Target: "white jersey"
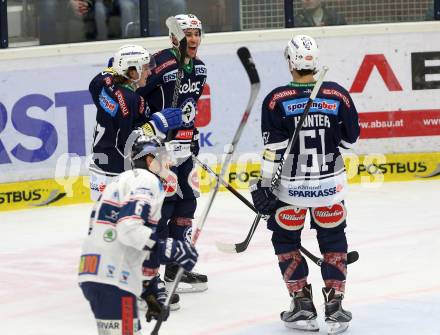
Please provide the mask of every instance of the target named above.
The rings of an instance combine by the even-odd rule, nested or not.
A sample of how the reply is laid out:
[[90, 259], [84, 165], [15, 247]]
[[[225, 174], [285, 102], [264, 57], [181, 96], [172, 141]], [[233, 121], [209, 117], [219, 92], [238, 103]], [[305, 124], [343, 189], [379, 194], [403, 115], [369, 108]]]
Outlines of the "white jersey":
[[79, 282], [89, 281], [113, 285], [139, 296], [142, 290], [142, 262], [150, 256], [150, 251], [143, 250], [153, 248], [156, 242], [152, 236], [152, 229], [148, 227], [157, 224], [161, 216], [161, 209], [165, 194], [160, 181], [155, 175], [146, 170], [136, 169], [123, 172], [117, 179], [106, 187], [95, 207], [91, 215], [89, 235], [83, 243], [79, 271]]

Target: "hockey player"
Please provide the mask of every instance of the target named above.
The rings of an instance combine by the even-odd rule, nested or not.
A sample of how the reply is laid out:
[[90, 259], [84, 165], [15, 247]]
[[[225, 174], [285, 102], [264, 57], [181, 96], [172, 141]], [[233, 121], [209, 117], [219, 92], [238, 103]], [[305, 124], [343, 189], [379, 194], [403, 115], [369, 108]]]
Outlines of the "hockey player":
[[[170, 145], [173, 149], [177, 164], [171, 169], [174, 174], [171, 179], [177, 187], [172, 187], [172, 191], [168, 193], [162, 208], [162, 217], [159, 223], [159, 228], [162, 232], [162, 236], [170, 236], [179, 240], [191, 240], [192, 224], [197, 203], [196, 199], [199, 195], [193, 184], [193, 178], [196, 173], [191, 155], [198, 155], [199, 150], [198, 133], [195, 124], [197, 102], [202, 93], [206, 81], [207, 73], [205, 65], [196, 55], [201, 41], [202, 25], [200, 20], [195, 15], [181, 15], [174, 16], [186, 36], [187, 46], [183, 75], [180, 84], [177, 106], [183, 110], [183, 126], [178, 130], [170, 141]], [[170, 31], [170, 37], [172, 44], [172, 48], [162, 50], [154, 55], [157, 65], [148, 79], [146, 86], [138, 89], [138, 93], [145, 98], [153, 112], [172, 106], [174, 92], [179, 65], [180, 54], [178, 41]], [[177, 292], [184, 292], [203, 291], [207, 289], [207, 276], [192, 272], [185, 272]], [[174, 265], [167, 265], [165, 272], [165, 281], [170, 282], [174, 280], [178, 267]], [[145, 267], [146, 273], [158, 271], [158, 265], [147, 260]]]
[[170, 238], [160, 239], [156, 233], [157, 223], [160, 219], [161, 207], [165, 196], [161, 180], [157, 175], [162, 175], [164, 157], [159, 158], [161, 146], [158, 138], [148, 138], [142, 135], [135, 140], [131, 154], [133, 170], [127, 170], [105, 188], [91, 214], [89, 233], [82, 246], [79, 270], [79, 283], [84, 295], [89, 302], [97, 323], [98, 334], [127, 335], [141, 334], [136, 298], [140, 296], [148, 303], [147, 321], [157, 317], [160, 313], [167, 296], [164, 284], [158, 276], [154, 276], [143, 282], [142, 263], [146, 257], [162, 263], [177, 263], [189, 272], [196, 263], [198, 255], [191, 243]]
[[144, 99], [134, 91], [139, 87], [144, 86], [148, 77], [155, 65], [154, 57], [150, 56], [149, 52], [139, 45], [123, 45], [115, 54], [112, 61], [114, 66], [108, 68], [93, 78], [89, 86], [89, 90], [97, 109], [96, 119], [97, 123], [95, 128], [93, 144], [93, 162], [90, 167], [90, 184], [92, 200], [96, 200], [100, 193], [111, 180], [124, 171], [124, 147], [129, 134], [137, 127], [142, 126], [148, 133], [152, 128], [157, 136], [165, 138], [167, 130], [181, 126], [182, 111], [177, 108], [169, 108], [150, 116], [150, 110]]
[[325, 261], [320, 267], [325, 286], [322, 290], [325, 300], [325, 319], [329, 326], [329, 333], [334, 334], [344, 331], [352, 317], [350, 313], [342, 308], [342, 301], [344, 296], [347, 270], [347, 241], [345, 233], [347, 211], [343, 200], [346, 193], [346, 173], [339, 148], [349, 148], [357, 141], [360, 131], [357, 112], [349, 93], [337, 83], [329, 81], [324, 82], [305, 119], [296, 142], [283, 166], [280, 185], [272, 190], [271, 185], [272, 178], [291, 138], [296, 130], [307, 101], [315, 84], [314, 75], [317, 69], [318, 48], [314, 39], [304, 35], [297, 35], [288, 42], [284, 53], [293, 79], [291, 83], [276, 88], [267, 95], [262, 105], [262, 115], [261, 128], [265, 149], [262, 161], [262, 178], [255, 184], [251, 186], [253, 202], [258, 210], [263, 214], [270, 215], [268, 221], [268, 229], [272, 231], [272, 242], [282, 275], [292, 300], [289, 310], [281, 313], [281, 318], [287, 327], [305, 330], [318, 331], [318, 325], [316, 321], [317, 314], [312, 298], [312, 288], [307, 279], [309, 271], [306, 260], [300, 253], [301, 235], [307, 212], [310, 216], [311, 228], [316, 229], [319, 247]]

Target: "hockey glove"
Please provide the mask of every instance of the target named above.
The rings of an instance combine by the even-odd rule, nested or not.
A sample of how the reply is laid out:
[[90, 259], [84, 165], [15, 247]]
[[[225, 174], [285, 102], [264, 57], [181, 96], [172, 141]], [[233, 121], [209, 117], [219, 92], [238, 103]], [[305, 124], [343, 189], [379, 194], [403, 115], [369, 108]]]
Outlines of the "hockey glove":
[[165, 134], [169, 130], [180, 128], [182, 125], [182, 110], [178, 108], [167, 108], [159, 112], [155, 112], [157, 113], [152, 114], [151, 118], [158, 130]]
[[249, 187], [254, 205], [258, 212], [264, 215], [271, 215], [276, 208], [278, 200], [276, 196], [271, 192], [270, 187], [264, 187], [260, 184], [262, 183], [261, 179], [254, 179], [249, 183], [251, 187]]
[[[146, 301], [148, 308], [146, 313], [146, 317], [147, 323], [154, 319], [158, 320], [157, 319], [161, 312], [164, 307], [165, 302], [167, 297], [167, 291], [166, 293], [164, 282], [160, 279], [159, 274], [152, 279], [147, 281], [143, 281], [143, 291], [140, 297]], [[169, 307], [164, 315], [163, 321], [166, 321], [169, 315]]]
[[190, 146], [190, 150], [191, 152], [194, 156], [198, 156], [200, 150], [199, 137], [199, 132], [197, 128], [194, 128], [191, 142]]
[[181, 266], [187, 271], [191, 271], [195, 265], [198, 258], [198, 254], [196, 250], [192, 244], [188, 242], [176, 240], [171, 238], [167, 238], [166, 240], [159, 240], [157, 243], [157, 251], [159, 255], [162, 264], [176, 263]]

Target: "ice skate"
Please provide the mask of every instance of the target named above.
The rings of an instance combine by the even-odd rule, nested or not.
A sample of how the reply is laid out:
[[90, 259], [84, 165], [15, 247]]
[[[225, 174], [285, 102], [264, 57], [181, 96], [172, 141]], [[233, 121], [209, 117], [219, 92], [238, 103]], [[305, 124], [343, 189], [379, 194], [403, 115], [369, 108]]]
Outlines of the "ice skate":
[[311, 284], [307, 284], [300, 292], [295, 292], [290, 306], [290, 310], [282, 312], [280, 316], [286, 327], [293, 329], [307, 331], [312, 331], [316, 332], [320, 330], [316, 320], [317, 316], [316, 309], [313, 303], [312, 292]]
[[333, 288], [323, 288], [322, 291], [324, 296], [325, 302], [325, 321], [328, 327], [328, 334], [331, 335], [339, 334], [346, 331], [352, 318], [351, 312], [344, 310], [342, 307], [343, 294], [337, 294]]
[[[194, 272], [190, 272], [184, 271], [182, 278], [177, 289], [177, 293], [181, 293], [202, 292], [208, 289], [207, 285], [208, 279], [206, 275], [201, 274]], [[164, 279], [167, 287], [171, 286], [171, 285], [175, 278], [176, 274], [178, 270], [178, 265], [171, 264], [166, 266]]]

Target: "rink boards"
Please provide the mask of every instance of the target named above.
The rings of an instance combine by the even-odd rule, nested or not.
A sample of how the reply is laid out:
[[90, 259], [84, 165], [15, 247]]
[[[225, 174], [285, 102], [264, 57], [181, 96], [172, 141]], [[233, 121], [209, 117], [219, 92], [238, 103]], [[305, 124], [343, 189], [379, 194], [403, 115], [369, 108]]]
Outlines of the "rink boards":
[[[403, 154], [373, 154], [359, 156], [345, 153], [344, 158], [349, 183], [364, 184], [368, 187], [380, 186], [381, 182], [394, 182], [416, 180], [425, 180], [440, 179], [440, 153], [407, 153]], [[38, 180], [1, 184], [0, 201], [0, 211], [35, 208], [35, 207], [56, 206], [88, 202], [90, 201], [90, 194], [88, 177], [83, 176], [77, 177], [69, 177], [54, 179]], [[228, 175], [228, 181], [235, 189], [247, 189], [249, 180], [259, 176], [260, 163], [256, 161], [245, 163], [232, 163]], [[199, 168], [199, 186], [202, 193], [208, 192], [215, 181], [204, 171]], [[210, 167], [218, 173], [221, 165], [217, 164]], [[220, 191], [226, 191], [223, 186]]]

